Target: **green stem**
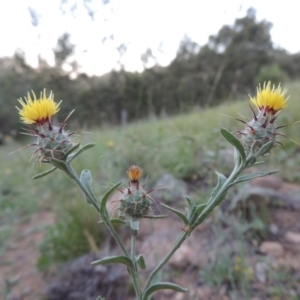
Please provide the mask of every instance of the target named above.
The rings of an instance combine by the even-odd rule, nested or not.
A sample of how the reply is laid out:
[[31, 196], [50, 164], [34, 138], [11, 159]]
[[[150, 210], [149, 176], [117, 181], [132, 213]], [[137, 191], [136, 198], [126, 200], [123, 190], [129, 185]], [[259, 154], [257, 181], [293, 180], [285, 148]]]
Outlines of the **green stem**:
[[135, 261], [135, 257], [136, 253], [135, 249], [136, 245], [136, 240], [137, 230], [135, 230], [131, 229], [131, 258], [133, 262]]
[[[140, 283], [139, 279], [137, 266], [136, 259], [136, 242], [137, 230], [131, 228], [131, 259], [134, 266], [134, 269], [130, 271], [132, 272], [130, 273], [133, 283], [133, 284], [136, 294], [138, 300], [141, 300], [142, 294]], [[134, 222], [138, 220], [136, 218], [132, 218], [133, 223]]]
[[246, 167], [243, 163], [241, 166], [235, 167], [231, 174], [225, 182], [214, 198], [209, 202], [207, 206], [196, 220], [192, 226], [191, 225], [191, 230], [195, 229], [198, 225], [200, 225], [213, 210], [216, 206], [218, 206], [223, 199], [223, 195], [225, 191], [226, 192], [229, 187]]
[[[122, 243], [118, 235], [107, 216], [101, 214], [100, 209], [98, 205], [98, 201], [95, 197], [92, 192], [88, 191], [81, 181], [76, 172], [73, 168], [70, 163], [66, 163], [67, 170], [68, 176], [74, 180], [78, 185], [85, 195], [90, 201], [90, 202], [95, 208], [102, 218], [103, 221], [113, 237], [125, 256], [130, 257], [129, 254]], [[138, 300], [142, 300], [142, 293], [139, 281], [138, 276], [135, 258], [135, 252], [136, 231], [137, 230], [132, 230], [132, 237], [131, 258], [134, 265], [134, 269], [131, 269], [129, 273], [131, 277], [132, 281], [136, 294]], [[134, 236], [134, 231], [135, 231], [135, 235]]]
[[[207, 206], [194, 223], [195, 224], [191, 224], [190, 230], [181, 234], [178, 238], [173, 247], [165, 257], [154, 270], [150, 274], [146, 284], [145, 290], [150, 286], [155, 276], [169, 260], [173, 255], [194, 229], [206, 219], [206, 218], [213, 210], [222, 200], [223, 193], [226, 192], [230, 184], [234, 182], [239, 175], [245, 168], [247, 163], [236, 166], [235, 167], [231, 174], [222, 187], [218, 192], [214, 198]], [[148, 299], [143, 299], [146, 300]]]
[[67, 168], [69, 172], [69, 176], [75, 181], [84, 193], [85, 195], [90, 201], [102, 218], [104, 223], [110, 232], [113, 237], [125, 256], [129, 257], [129, 255], [127, 251], [121, 241], [117, 233], [106, 216], [102, 216], [100, 210], [100, 209], [97, 203], [98, 202], [97, 200], [92, 193], [90, 193], [82, 183], [76, 172], [73, 168], [68, 162], [67, 164]]
[[[145, 290], [148, 289], [157, 273], [159, 272], [170, 259], [185, 240], [190, 235], [191, 231], [187, 231], [182, 233], [181, 234], [177, 239], [173, 247], [169, 252], [150, 274], [146, 283]], [[144, 299], [142, 300], [146, 300], [148, 299]]]

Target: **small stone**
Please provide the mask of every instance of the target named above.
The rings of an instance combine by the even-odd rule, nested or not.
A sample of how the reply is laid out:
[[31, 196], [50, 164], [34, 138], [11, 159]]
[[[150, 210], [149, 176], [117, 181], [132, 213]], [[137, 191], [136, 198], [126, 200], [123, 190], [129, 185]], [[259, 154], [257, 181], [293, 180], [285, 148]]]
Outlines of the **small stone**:
[[284, 250], [283, 246], [279, 243], [278, 242], [264, 241], [260, 246], [260, 250], [261, 252], [273, 257], [280, 257], [284, 254]]
[[221, 149], [218, 154], [218, 165], [227, 168], [225, 167], [230, 168], [234, 166], [234, 149], [233, 147], [231, 148]]
[[212, 296], [212, 290], [211, 288], [206, 286], [201, 286], [203, 287], [198, 288], [197, 293], [198, 291], [197, 295], [200, 297], [197, 299], [213, 299], [211, 298]]
[[272, 223], [271, 225], [270, 223], [269, 230], [272, 234], [277, 235], [279, 232], [279, 228], [276, 224]]
[[195, 250], [192, 248], [187, 244], [183, 244], [175, 253], [171, 259], [170, 262], [170, 264], [174, 266], [174, 267], [183, 268], [187, 266], [188, 265], [192, 264], [192, 262], [196, 260], [196, 255], [197, 257]]
[[267, 278], [266, 277], [266, 273], [268, 269], [268, 267], [266, 263], [264, 262], [259, 262], [255, 264], [255, 276], [259, 282], [264, 283], [265, 283]]
[[153, 193], [152, 194], [155, 200], [156, 199], [157, 199], [168, 202], [176, 200], [183, 199], [188, 194], [188, 190], [187, 185], [185, 182], [174, 177], [173, 175], [169, 174], [165, 174], [159, 178], [154, 187]]
[[292, 243], [299, 244], [300, 244], [300, 233], [290, 232], [291, 231], [287, 232], [286, 231], [285, 238], [286, 240]]
[[179, 294], [179, 292], [174, 295], [174, 300], [182, 300], [186, 299], [186, 297], [185, 293], [181, 293], [181, 291]]
[[283, 183], [283, 182], [278, 176], [274, 175], [268, 175], [270, 176], [260, 177], [256, 178], [251, 181], [251, 184], [255, 186], [259, 186], [265, 188], [273, 189], [274, 190], [278, 190], [282, 187]]
[[22, 295], [25, 296], [25, 295], [29, 295], [32, 291], [31, 287], [25, 287], [22, 291]]

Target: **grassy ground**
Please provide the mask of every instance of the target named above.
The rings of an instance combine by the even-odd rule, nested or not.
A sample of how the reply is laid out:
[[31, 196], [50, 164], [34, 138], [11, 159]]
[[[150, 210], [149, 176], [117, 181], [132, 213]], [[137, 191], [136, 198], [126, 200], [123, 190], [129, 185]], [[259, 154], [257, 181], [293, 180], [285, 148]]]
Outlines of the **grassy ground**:
[[[148, 184], [150, 188], [162, 174], [170, 173], [189, 182], [205, 181], [207, 187], [214, 183], [213, 171], [223, 167], [217, 165], [219, 151], [228, 146], [219, 134], [219, 127], [225, 127], [232, 131], [237, 131], [244, 125], [233, 118], [241, 118], [239, 114], [251, 119], [251, 111], [248, 105], [248, 100], [246, 95], [244, 101], [227, 102], [217, 107], [204, 110], [196, 109], [191, 113], [171, 118], [158, 119], [154, 118], [142, 122], [138, 122], [122, 127], [117, 127], [89, 130], [93, 133], [84, 133], [80, 135], [79, 139], [82, 144], [95, 142], [96, 146], [83, 154], [74, 161], [74, 167], [79, 172], [83, 169], [89, 168], [93, 176], [95, 193], [99, 195], [103, 194], [109, 186], [121, 180], [126, 181], [126, 171], [130, 165], [134, 164], [144, 168], [144, 176], [148, 175]], [[40, 172], [46, 170], [48, 166], [40, 166], [29, 161], [32, 152], [31, 148], [18, 151], [11, 155], [9, 153], [24, 146], [26, 142], [21, 144], [8, 140], [6, 145], [0, 147], [1, 172], [0, 177], [0, 259], [7, 246], [5, 242], [10, 237], [18, 233], [18, 226], [30, 218], [36, 212], [47, 210], [52, 210], [63, 216], [58, 224], [61, 228], [57, 242], [64, 240], [63, 231], [66, 236], [77, 230], [63, 224], [71, 224], [80, 227], [88, 216], [93, 216], [92, 221], [84, 226], [92, 227], [97, 217], [91, 208], [82, 201], [82, 195], [78, 188], [63, 174], [58, 171], [35, 181], [30, 178]], [[287, 166], [281, 168], [280, 175], [292, 183], [300, 178], [298, 167], [300, 160], [297, 150], [298, 146], [294, 142], [283, 138], [282, 142], [286, 148], [279, 147], [272, 156], [268, 163]], [[289, 92], [291, 96], [288, 107], [283, 111], [279, 118], [279, 124], [292, 123], [299, 120], [299, 106], [300, 84], [296, 82], [288, 85]], [[299, 124], [282, 129], [284, 133], [300, 143]], [[75, 242], [86, 237], [79, 235], [74, 237]], [[79, 254], [88, 249], [80, 249], [75, 254]], [[67, 129], [81, 131], [80, 127]], [[192, 192], [200, 196], [201, 190]], [[63, 256], [59, 259], [64, 260], [71, 257]], [[53, 231], [48, 238], [55, 238]], [[76, 110], [72, 117], [76, 119]], [[81, 215], [77, 218], [79, 211]]]

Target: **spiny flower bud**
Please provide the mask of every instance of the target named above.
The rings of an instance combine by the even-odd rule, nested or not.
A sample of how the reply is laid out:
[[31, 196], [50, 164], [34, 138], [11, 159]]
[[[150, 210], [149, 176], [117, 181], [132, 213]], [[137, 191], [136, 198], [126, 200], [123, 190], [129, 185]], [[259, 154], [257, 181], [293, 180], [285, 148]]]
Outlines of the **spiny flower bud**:
[[122, 195], [119, 201], [119, 206], [120, 216], [126, 216], [138, 218], [143, 218], [152, 213], [150, 205], [154, 202], [150, 194], [150, 191], [145, 191], [143, 186], [140, 186], [140, 178], [142, 173], [142, 169], [137, 166], [132, 165], [127, 172], [129, 180], [128, 187], [121, 190]]
[[269, 142], [273, 142], [273, 147], [278, 143], [277, 138], [278, 133], [275, 131], [279, 128], [275, 124], [275, 120], [281, 111], [286, 105], [288, 98], [284, 98], [287, 91], [286, 89], [282, 90], [279, 84], [277, 88], [275, 88], [274, 84], [271, 88], [271, 82], [266, 83], [265, 82], [262, 89], [260, 85], [257, 89], [257, 93], [256, 97], [250, 97], [253, 104], [259, 109], [257, 115], [252, 109], [253, 115], [253, 119], [248, 122], [242, 122], [246, 124], [245, 130], [239, 132], [242, 134], [242, 143], [244, 147], [247, 154], [253, 154], [257, 153], [262, 146]]
[[65, 160], [67, 152], [75, 145], [71, 138], [72, 133], [66, 132], [64, 128], [69, 115], [65, 121], [59, 126], [54, 125], [51, 120], [52, 116], [58, 112], [61, 101], [58, 103], [54, 102], [54, 96], [51, 92], [47, 98], [45, 89], [40, 95], [40, 98], [37, 99], [33, 91], [31, 96], [28, 92], [28, 96], [23, 99], [19, 99], [20, 104], [22, 105], [22, 109], [16, 107], [19, 111], [21, 121], [25, 124], [34, 125], [33, 131], [31, 129], [29, 135], [36, 137], [36, 142], [30, 146], [36, 146], [36, 150], [34, 153], [40, 162], [50, 162], [53, 157], [59, 160]]

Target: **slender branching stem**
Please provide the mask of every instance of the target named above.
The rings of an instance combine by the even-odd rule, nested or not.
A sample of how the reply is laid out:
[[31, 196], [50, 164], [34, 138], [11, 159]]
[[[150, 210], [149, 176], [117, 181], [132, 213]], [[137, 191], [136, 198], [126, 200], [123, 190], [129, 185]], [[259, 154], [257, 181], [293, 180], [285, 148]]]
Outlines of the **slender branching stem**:
[[97, 203], [98, 201], [86, 188], [82, 183], [76, 172], [70, 164], [67, 164], [68, 169], [69, 173], [69, 176], [72, 175], [72, 178], [78, 185], [84, 193], [86, 197], [90, 200], [90, 202], [95, 208], [102, 218], [104, 223], [110, 232], [113, 237], [125, 256], [129, 257], [129, 255], [118, 235], [111, 223], [107, 218], [106, 216], [102, 216], [100, 210], [100, 209]]

